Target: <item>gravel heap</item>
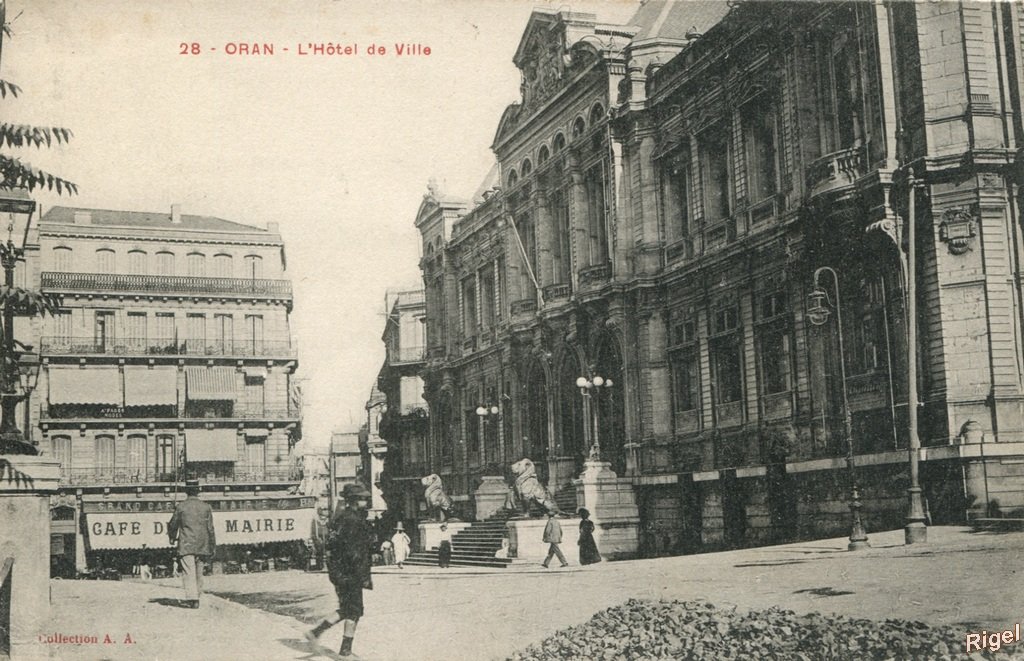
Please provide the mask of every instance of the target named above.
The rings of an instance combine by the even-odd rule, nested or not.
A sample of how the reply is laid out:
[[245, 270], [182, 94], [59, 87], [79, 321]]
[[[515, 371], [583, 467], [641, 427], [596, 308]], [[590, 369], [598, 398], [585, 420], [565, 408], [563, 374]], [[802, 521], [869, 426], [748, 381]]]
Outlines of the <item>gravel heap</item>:
[[[573, 659], [615, 660], [624, 659], [787, 659], [960, 659], [965, 657], [965, 633], [936, 629], [919, 622], [896, 620], [874, 621], [827, 614], [814, 613], [801, 615], [777, 608], [747, 612], [718, 608], [706, 602], [654, 601], [632, 599], [623, 604], [597, 613], [586, 623], [560, 631], [543, 641], [513, 655], [510, 661], [539, 661]], [[996, 653], [987, 652], [971, 654], [971, 658], [1008, 659], [1024, 653], [1010, 644]]]

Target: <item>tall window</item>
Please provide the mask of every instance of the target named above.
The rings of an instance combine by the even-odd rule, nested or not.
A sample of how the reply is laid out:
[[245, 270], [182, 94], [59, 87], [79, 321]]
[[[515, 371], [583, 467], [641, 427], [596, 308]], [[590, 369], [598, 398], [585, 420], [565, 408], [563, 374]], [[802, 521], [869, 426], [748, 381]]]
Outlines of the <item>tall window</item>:
[[553, 266], [554, 278], [556, 283], [566, 284], [571, 282], [570, 274], [571, 266], [571, 246], [570, 211], [567, 190], [559, 189], [551, 196], [551, 207], [555, 237], [552, 247]]
[[495, 287], [495, 281], [493, 264], [489, 264], [479, 271], [480, 292], [480, 301], [482, 328], [486, 330], [492, 328], [496, 324]]
[[245, 376], [245, 408], [246, 414], [253, 417], [264, 415], [264, 406], [265, 388], [263, 376]]
[[846, 322], [846, 326], [852, 326], [851, 340], [847, 349], [847, 362], [851, 374], [861, 374], [885, 368], [887, 363], [886, 346], [886, 337], [883, 284], [880, 277], [867, 277], [861, 281], [859, 291], [855, 292], [851, 307], [855, 311], [852, 322]]
[[266, 467], [266, 445], [265, 441], [266, 437], [258, 436], [247, 436], [245, 449], [246, 451], [246, 463], [249, 470], [256, 474], [255, 478], [262, 477]]
[[126, 466], [129, 480], [136, 482], [144, 481], [147, 464], [146, 450], [147, 438], [145, 435], [133, 435], [128, 437], [128, 442], [126, 460]]
[[176, 333], [174, 315], [173, 313], [157, 313], [156, 318], [156, 337], [154, 340], [154, 346], [161, 350], [169, 347], [173, 349], [176, 342]]
[[221, 354], [226, 355], [231, 354], [233, 350], [233, 316], [229, 314], [218, 314], [214, 316], [214, 329], [217, 348]]
[[147, 255], [144, 251], [138, 250], [133, 250], [128, 253], [128, 268], [129, 274], [136, 275], [143, 275], [147, 274]]
[[51, 440], [54, 459], [60, 462], [62, 476], [66, 477], [70, 477], [72, 468], [72, 461], [71, 438], [68, 436], [56, 436]]
[[263, 261], [261, 256], [257, 255], [247, 255], [245, 258], [245, 269], [244, 278], [259, 279], [263, 277]]
[[160, 481], [166, 481], [175, 479], [175, 475], [177, 468], [177, 455], [175, 447], [175, 437], [172, 435], [161, 435], [156, 438], [155, 451], [151, 456], [150, 461], [150, 465], [156, 475], [156, 479]]
[[466, 278], [462, 283], [463, 317], [463, 335], [468, 338], [475, 335], [477, 330], [477, 312], [476, 281], [475, 277]]
[[70, 310], [60, 310], [53, 315], [53, 324], [55, 339], [62, 341], [69, 341], [72, 336], [72, 315]]
[[143, 312], [129, 312], [127, 315], [127, 336], [126, 343], [129, 350], [133, 352], [145, 352], [147, 345], [147, 315]]
[[729, 199], [728, 143], [727, 134], [723, 128], [707, 130], [702, 136], [699, 144], [704, 204], [704, 220], [711, 223], [727, 218], [730, 214]]
[[158, 252], [156, 255], [156, 273], [159, 275], [171, 276], [175, 275], [174, 268], [174, 254], [170, 252]]
[[695, 347], [687, 347], [674, 353], [672, 357], [673, 393], [674, 410], [678, 413], [697, 410], [700, 405], [700, 379], [698, 355]]
[[767, 395], [782, 393], [791, 390], [792, 369], [791, 364], [792, 359], [791, 334], [786, 313], [786, 299], [783, 293], [772, 293], [762, 297], [758, 309], [759, 326], [758, 331], [758, 354], [760, 366], [761, 391]]
[[670, 243], [690, 235], [689, 215], [689, 188], [690, 184], [689, 169], [689, 155], [686, 153], [673, 159], [662, 168], [661, 184], [662, 192], [662, 206], [667, 238]]
[[188, 275], [195, 277], [203, 277], [206, 275], [205, 264], [205, 255], [198, 253], [191, 253], [187, 255], [187, 261]]
[[54, 270], [58, 272], [69, 272], [73, 270], [73, 256], [72, 249], [68, 247], [60, 246], [55, 248], [53, 252], [54, 262]]
[[715, 399], [717, 404], [724, 404], [741, 401], [743, 392], [742, 361], [738, 317], [738, 311], [735, 305], [714, 311], [712, 322], [714, 337], [712, 344], [712, 362], [715, 390]]
[[112, 350], [115, 335], [114, 322], [114, 315], [113, 311], [95, 311], [95, 332], [94, 337], [96, 350], [100, 352], [107, 352]]
[[232, 256], [228, 254], [218, 254], [214, 256], [214, 277], [223, 278], [229, 278], [233, 276], [233, 265]]
[[264, 320], [262, 315], [246, 315], [245, 320], [247, 338], [250, 345], [246, 348], [254, 355], [263, 355], [264, 347]]
[[754, 203], [764, 200], [776, 194], [778, 189], [777, 180], [777, 117], [771, 102], [762, 95], [758, 99], [746, 105], [742, 112], [743, 134], [747, 163], [748, 199]]
[[606, 223], [606, 203], [605, 194], [606, 184], [602, 167], [599, 165], [588, 171], [585, 181], [590, 259], [590, 265], [598, 265], [606, 263], [609, 257], [608, 241]]
[[107, 274], [111, 274], [115, 273], [115, 254], [112, 249], [102, 248], [96, 251], [96, 273]]
[[482, 441], [480, 433], [480, 417], [476, 412], [476, 406], [471, 404], [464, 412], [465, 438], [465, 445], [467, 454], [467, 458], [470, 463], [478, 463], [480, 459], [480, 448]]
[[860, 115], [858, 105], [861, 99], [858, 57], [855, 29], [830, 35], [819, 42], [817, 57], [819, 77], [819, 93], [822, 123], [822, 144], [825, 154], [852, 147], [860, 137]]
[[115, 458], [114, 437], [105, 435], [95, 437], [95, 463], [97, 478], [102, 479], [112, 479], [115, 466]]
[[187, 314], [187, 350], [189, 354], [201, 354], [205, 353], [206, 338], [206, 317], [202, 314]]
[[537, 270], [537, 248], [535, 227], [532, 218], [528, 215], [523, 215], [516, 222], [517, 229], [526, 257], [528, 268], [522, 269], [523, 286], [522, 289], [525, 292], [532, 292], [534, 288], [533, 280], [530, 275], [531, 271], [536, 278]]

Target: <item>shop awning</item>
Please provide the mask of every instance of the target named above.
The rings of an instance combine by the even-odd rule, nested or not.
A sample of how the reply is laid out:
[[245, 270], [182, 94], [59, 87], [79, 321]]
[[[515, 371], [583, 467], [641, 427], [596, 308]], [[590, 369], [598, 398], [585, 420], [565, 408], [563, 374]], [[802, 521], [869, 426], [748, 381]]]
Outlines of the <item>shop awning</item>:
[[236, 369], [229, 367], [186, 367], [187, 381], [187, 397], [191, 400], [234, 400], [236, 396]]
[[171, 512], [107, 512], [86, 514], [86, 521], [91, 549], [114, 549], [167, 548], [171, 546], [167, 532], [167, 526], [172, 516]]
[[234, 511], [214, 511], [214, 521], [217, 546], [224, 545], [247, 544], [310, 539], [315, 512], [313, 507], [297, 509]]
[[101, 368], [91, 367], [87, 369], [72, 368], [68, 369], [53, 368], [49, 369], [49, 404], [54, 405], [67, 404], [121, 406], [122, 402], [121, 385], [121, 375], [117, 368]]
[[228, 461], [233, 462], [238, 459], [237, 442], [237, 434], [235, 429], [222, 429], [190, 429], [186, 431], [186, 457], [188, 462], [207, 461]]
[[144, 367], [126, 366], [124, 371], [125, 385], [125, 406], [177, 406], [177, 369], [173, 367], [160, 367], [150, 368]]

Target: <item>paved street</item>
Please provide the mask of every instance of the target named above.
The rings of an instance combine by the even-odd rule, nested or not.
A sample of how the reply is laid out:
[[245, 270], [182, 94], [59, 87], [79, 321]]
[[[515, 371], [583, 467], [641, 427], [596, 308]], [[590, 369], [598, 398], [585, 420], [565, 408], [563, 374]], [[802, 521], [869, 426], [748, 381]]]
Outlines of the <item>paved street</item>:
[[[496, 571], [422, 568], [386, 569], [374, 574], [375, 589], [366, 598], [367, 613], [356, 638], [355, 651], [365, 659], [499, 659], [558, 630], [587, 620], [595, 612], [633, 597], [657, 599], [706, 599], [717, 605], [751, 609], [779, 605], [799, 612], [822, 611], [880, 620], [890, 618], [918, 620], [958, 632], [1012, 627], [1024, 613], [1018, 570], [1024, 545], [1024, 533], [972, 533], [963, 528], [931, 528], [928, 546], [904, 548], [901, 531], [871, 535], [873, 549], [857, 554], [846, 553], [844, 539], [694, 556], [612, 563], [555, 570], [526, 566]], [[55, 603], [52, 632], [112, 637], [114, 644], [40, 646], [40, 658], [312, 659], [301, 633], [335, 605], [326, 575], [289, 572], [209, 577], [206, 587], [219, 597], [207, 597], [200, 611], [183, 610], [171, 605], [181, 594], [175, 583], [53, 581], [52, 590]], [[342, 633], [338, 626], [325, 637], [325, 643], [335, 649]], [[122, 643], [129, 633], [135, 643]]]

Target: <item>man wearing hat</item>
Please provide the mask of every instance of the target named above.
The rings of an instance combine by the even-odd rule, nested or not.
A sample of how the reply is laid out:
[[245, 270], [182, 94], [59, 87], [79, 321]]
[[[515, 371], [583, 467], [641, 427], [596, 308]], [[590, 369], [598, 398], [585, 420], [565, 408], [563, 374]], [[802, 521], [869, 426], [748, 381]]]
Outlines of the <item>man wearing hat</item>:
[[411, 540], [404, 530], [402, 521], [397, 522], [396, 530], [391, 539], [396, 562], [399, 569], [403, 568], [403, 564], [410, 554], [411, 546]]
[[199, 480], [186, 480], [185, 487], [186, 499], [177, 505], [168, 526], [168, 534], [172, 546], [176, 540], [187, 606], [191, 608], [198, 608], [201, 590], [204, 559], [213, 555], [215, 550], [215, 532], [211, 506], [199, 499]]
[[358, 621], [363, 614], [363, 589], [372, 589], [371, 572], [371, 555], [373, 548], [373, 536], [365, 515], [372, 495], [362, 484], [346, 484], [343, 489], [344, 507], [339, 509], [331, 520], [327, 543], [329, 554], [327, 562], [329, 578], [335, 588], [339, 603], [338, 609], [305, 635], [314, 646], [318, 646], [319, 637], [338, 622], [343, 621], [344, 632], [339, 655], [346, 656], [352, 655], [352, 643]]

